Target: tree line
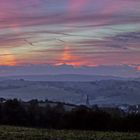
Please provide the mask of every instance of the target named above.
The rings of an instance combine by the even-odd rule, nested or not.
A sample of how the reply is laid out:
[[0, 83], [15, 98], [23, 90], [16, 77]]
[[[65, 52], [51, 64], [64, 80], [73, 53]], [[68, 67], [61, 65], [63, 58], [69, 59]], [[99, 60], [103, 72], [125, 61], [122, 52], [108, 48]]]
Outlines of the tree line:
[[0, 103], [0, 124], [5, 125], [27, 126], [28, 127], [38, 127], [52, 129], [71, 129], [88, 130], [109, 131], [140, 131], [140, 114], [130, 114], [122, 116], [120, 114], [116, 115], [110, 114], [104, 111], [101, 111], [98, 107], [97, 109], [93, 111], [92, 109], [88, 108], [85, 106], [79, 106], [75, 108], [70, 111], [66, 111], [64, 107], [64, 104], [60, 103], [59, 103], [55, 106], [51, 107], [48, 103], [47, 105], [43, 107], [39, 106], [39, 104], [37, 100], [33, 100], [29, 102], [27, 103], [29, 104], [23, 103], [23, 102], [16, 99], [11, 99], [13, 100], [7, 100], [3, 103]]

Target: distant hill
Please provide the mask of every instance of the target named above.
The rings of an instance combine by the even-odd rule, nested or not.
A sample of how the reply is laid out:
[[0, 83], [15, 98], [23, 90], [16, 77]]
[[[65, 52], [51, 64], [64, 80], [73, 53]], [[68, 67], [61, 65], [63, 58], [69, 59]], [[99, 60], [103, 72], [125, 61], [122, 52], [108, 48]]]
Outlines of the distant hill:
[[140, 76], [139, 78], [135, 78], [134, 80], [136, 81], [140, 81]]
[[53, 101], [59, 101], [68, 103], [79, 104], [85, 104], [87, 95], [88, 95], [90, 104], [140, 104], [140, 81], [133, 81], [113, 80], [106, 80], [83, 82], [76, 82], [78, 81], [73, 82], [67, 81], [69, 82], [59, 81], [31, 81], [27, 81], [20, 79], [22, 80], [5, 80], [0, 82], [0, 97], [7, 98], [16, 98], [25, 100], [38, 99], [43, 100], [47, 99]]
[[15, 79], [13, 80], [18, 79], [23, 79], [33, 81], [81, 81], [79, 82], [84, 81], [89, 81], [104, 80], [126, 80], [126, 78], [117, 77], [113, 76], [109, 76], [93, 75], [88, 75], [72, 74], [61, 74], [63, 75], [59, 74], [61, 75], [29, 75], [17, 76], [1, 77], [0, 78], [1, 82], [2, 80]]

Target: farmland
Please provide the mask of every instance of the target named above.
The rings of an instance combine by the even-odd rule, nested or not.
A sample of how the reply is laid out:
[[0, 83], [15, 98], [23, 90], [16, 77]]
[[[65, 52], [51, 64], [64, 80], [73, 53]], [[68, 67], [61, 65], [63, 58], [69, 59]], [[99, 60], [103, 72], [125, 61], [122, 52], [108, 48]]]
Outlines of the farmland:
[[140, 138], [140, 133], [129, 133], [111, 132], [102, 132], [86, 131], [68, 130], [50, 130], [46, 129], [30, 128], [21, 127], [5, 126], [0, 126], [0, 140], [139, 140]]

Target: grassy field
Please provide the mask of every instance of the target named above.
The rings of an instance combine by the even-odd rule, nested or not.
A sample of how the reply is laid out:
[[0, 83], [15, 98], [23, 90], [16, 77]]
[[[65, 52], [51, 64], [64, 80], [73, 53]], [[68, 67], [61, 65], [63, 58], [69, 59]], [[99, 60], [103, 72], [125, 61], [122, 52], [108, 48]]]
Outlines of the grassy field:
[[103, 132], [85, 131], [75, 131], [69, 130], [71, 131], [63, 130], [54, 130], [40, 129], [28, 128], [20, 127], [4, 126], [0, 126], [0, 140], [140, 140], [140, 133], [127, 133], [109, 132]]

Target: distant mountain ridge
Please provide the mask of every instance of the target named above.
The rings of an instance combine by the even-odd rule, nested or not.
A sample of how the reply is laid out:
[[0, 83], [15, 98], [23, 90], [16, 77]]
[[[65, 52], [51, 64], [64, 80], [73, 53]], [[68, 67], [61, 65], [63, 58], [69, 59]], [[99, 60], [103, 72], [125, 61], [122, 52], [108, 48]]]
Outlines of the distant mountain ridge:
[[28, 75], [18, 76], [14, 76], [0, 77], [0, 81], [4, 80], [13, 79], [21, 79], [33, 81], [82, 81], [80, 82], [85, 81], [89, 81], [104, 80], [127, 80], [130, 78], [124, 78], [120, 77], [110, 76], [94, 75], [90, 75], [74, 74], [60, 74], [58, 75]]

